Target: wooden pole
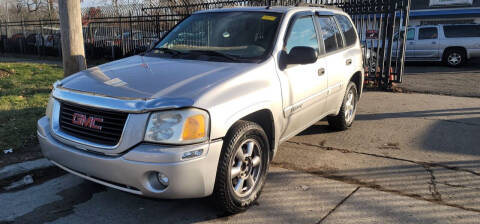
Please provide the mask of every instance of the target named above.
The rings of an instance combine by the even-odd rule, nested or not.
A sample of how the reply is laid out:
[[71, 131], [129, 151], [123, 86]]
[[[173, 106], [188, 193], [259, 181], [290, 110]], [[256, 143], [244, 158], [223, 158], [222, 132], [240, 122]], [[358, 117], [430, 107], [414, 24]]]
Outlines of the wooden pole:
[[80, 1], [76, 0], [62, 0], [58, 1], [60, 18], [61, 36], [62, 55], [63, 61], [64, 75], [65, 77], [83, 70], [87, 69], [86, 63], [84, 46], [84, 42], [82, 32], [81, 10], [80, 5]]

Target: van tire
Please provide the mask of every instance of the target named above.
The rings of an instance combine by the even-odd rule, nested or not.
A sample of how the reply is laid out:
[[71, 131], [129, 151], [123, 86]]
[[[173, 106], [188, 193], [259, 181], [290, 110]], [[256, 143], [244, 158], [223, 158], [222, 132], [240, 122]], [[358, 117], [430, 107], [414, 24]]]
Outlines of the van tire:
[[[241, 120], [234, 124], [225, 137], [218, 165], [214, 189], [212, 196], [213, 202], [219, 211], [228, 214], [233, 214], [245, 211], [258, 199], [265, 183], [266, 175], [268, 171], [270, 151], [268, 138], [261, 126], [253, 122]], [[249, 157], [248, 150], [250, 141], [255, 142]], [[240, 174], [234, 176], [232, 171], [235, 167], [242, 171]], [[240, 179], [243, 179], [239, 192], [235, 187], [239, 186]], [[250, 176], [254, 180], [253, 184], [248, 184]], [[239, 151], [245, 159], [242, 161], [238, 155]], [[257, 166], [253, 165], [257, 163]]]
[[341, 107], [338, 115], [334, 116], [327, 116], [328, 123], [330, 128], [337, 131], [342, 131], [346, 130], [351, 127], [355, 118], [356, 110], [359, 97], [357, 87], [354, 82], [350, 82], [347, 87]]

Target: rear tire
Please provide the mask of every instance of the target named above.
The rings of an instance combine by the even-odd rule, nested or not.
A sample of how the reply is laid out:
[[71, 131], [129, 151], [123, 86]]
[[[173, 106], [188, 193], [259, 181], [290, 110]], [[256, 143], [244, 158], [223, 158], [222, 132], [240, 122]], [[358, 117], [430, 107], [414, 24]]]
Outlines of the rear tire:
[[266, 176], [269, 164], [269, 156], [270, 150], [267, 136], [262, 128], [258, 124], [247, 121], [238, 121], [227, 134], [221, 152], [212, 199], [218, 209], [223, 212], [230, 214], [238, 213], [246, 210], [257, 200], [265, 183]]
[[448, 49], [445, 53], [443, 58], [443, 62], [448, 66], [453, 67], [458, 67], [462, 65], [466, 62], [466, 55], [465, 51], [461, 49], [454, 48], [452, 49]]
[[356, 110], [359, 97], [358, 96], [357, 86], [354, 82], [350, 82], [347, 87], [345, 95], [339, 113], [335, 116], [331, 116], [327, 117], [328, 122], [331, 129], [339, 131], [344, 131], [351, 127], [355, 118]]

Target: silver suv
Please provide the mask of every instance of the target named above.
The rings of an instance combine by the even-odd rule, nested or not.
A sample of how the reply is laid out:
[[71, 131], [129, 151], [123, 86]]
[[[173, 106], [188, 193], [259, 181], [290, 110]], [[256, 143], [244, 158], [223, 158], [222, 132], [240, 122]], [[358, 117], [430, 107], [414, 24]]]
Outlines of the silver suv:
[[45, 117], [38, 121], [38, 135], [43, 154], [56, 165], [75, 175], [114, 188], [135, 194], [158, 198], [194, 198], [211, 196], [220, 209], [233, 214], [245, 210], [257, 199], [264, 184], [269, 164], [274, 157], [279, 145], [325, 117], [333, 129], [344, 130], [352, 126], [363, 83], [362, 52], [356, 31], [349, 16], [340, 10], [317, 7], [261, 7], [221, 9], [197, 12], [180, 23], [147, 53], [109, 63], [83, 71], [55, 83]]
[[[460, 66], [471, 58], [476, 58], [480, 57], [480, 24], [463, 24], [459, 25], [427, 25], [411, 27], [408, 28], [406, 50], [406, 61], [441, 61], [449, 66], [456, 67]], [[396, 50], [396, 41], [394, 48]], [[394, 49], [394, 56], [396, 52]]]

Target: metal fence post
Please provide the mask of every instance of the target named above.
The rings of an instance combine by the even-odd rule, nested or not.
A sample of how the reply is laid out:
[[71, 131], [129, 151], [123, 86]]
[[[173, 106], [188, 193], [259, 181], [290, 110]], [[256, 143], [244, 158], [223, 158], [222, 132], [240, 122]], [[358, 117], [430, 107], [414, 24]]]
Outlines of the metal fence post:
[[44, 56], [45, 52], [45, 48], [44, 44], [45, 44], [44, 40], [44, 36], [43, 23], [41, 19], [40, 22], [40, 33], [41, 37], [40, 35], [41, 45], [40, 45], [41, 47], [40, 56]]
[[130, 10], [129, 12], [129, 26], [130, 34], [127, 38], [127, 42], [129, 46], [129, 50], [128, 53], [132, 52], [132, 50], [134, 51], [135, 49], [131, 49], [135, 47], [132, 45], [133, 41], [133, 30], [132, 25], [133, 27], [132, 22], [132, 14]]
[[1, 42], [2, 46], [0, 46], [1, 51], [0, 52], [1, 53], [3, 54], [4, 52], [4, 42], [5, 40], [3, 36], [3, 32], [2, 27], [3, 27], [3, 23], [4, 22], [0, 21], [0, 44]]
[[24, 41], [26, 37], [25, 28], [24, 18], [22, 16], [21, 25], [22, 29], [22, 33], [23, 37], [18, 38], [21, 40], [19, 42], [22, 55], [23, 54], [25, 54], [25, 41]]
[[124, 32], [122, 20], [122, 17], [119, 17], [120, 33], [121, 34], [120, 37], [121, 37], [120, 40], [121, 41], [120, 44], [121, 55], [123, 56], [125, 55], [124, 42], [124, 36], [123, 34]]

